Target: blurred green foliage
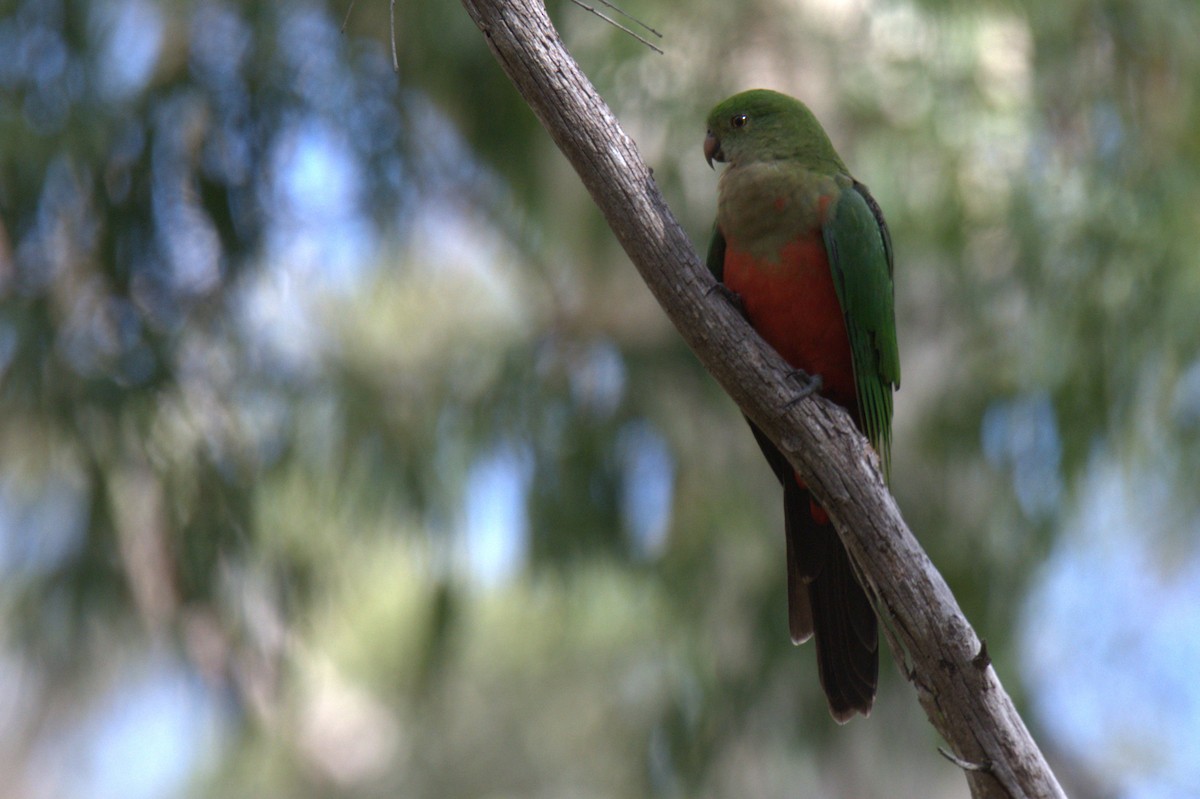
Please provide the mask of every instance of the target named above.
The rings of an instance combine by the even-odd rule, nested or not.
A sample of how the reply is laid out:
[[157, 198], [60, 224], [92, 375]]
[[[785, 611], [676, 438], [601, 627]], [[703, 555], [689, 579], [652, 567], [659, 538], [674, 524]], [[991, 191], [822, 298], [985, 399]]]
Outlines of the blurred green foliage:
[[[215, 743], [182, 746], [184, 790], [199, 796], [961, 796], [966, 786], [941, 757], [910, 689], [887, 664], [875, 717], [836, 729], [823, 709], [810, 650], [786, 642], [778, 489], [735, 410], [677, 339], [578, 184], [456, 3], [398, 3], [398, 75], [391, 72], [386, 2], [358, 3], [341, 33], [345, 4], [120, 0], [2, 0], [0, 15], [0, 765], [3, 796], [92, 795], [108, 771], [77, 764], [79, 729], [104, 739], [97, 696], [121, 700], [139, 663], [167, 663], [193, 681], [216, 717]], [[568, 44], [632, 133], [675, 210], [702, 248], [714, 210], [716, 181], [699, 154], [706, 109], [735, 90], [764, 84], [805, 98], [886, 211], [895, 242], [904, 386], [898, 397], [893, 487], [907, 518], [986, 639], [1005, 684], [1021, 697], [1015, 627], [1029, 576], [1060, 534], [1091, 461], [1100, 454], [1174, 480], [1178, 518], [1195, 518], [1190, 480], [1200, 467], [1200, 96], [1200, 7], [1189, 0], [1033, 3], [845, 2], [637, 3], [628, 9], [667, 33], [659, 57], [566, 2], [549, 4]], [[1111, 795], [1116, 788], [1062, 751], [1055, 761], [1078, 795]]]

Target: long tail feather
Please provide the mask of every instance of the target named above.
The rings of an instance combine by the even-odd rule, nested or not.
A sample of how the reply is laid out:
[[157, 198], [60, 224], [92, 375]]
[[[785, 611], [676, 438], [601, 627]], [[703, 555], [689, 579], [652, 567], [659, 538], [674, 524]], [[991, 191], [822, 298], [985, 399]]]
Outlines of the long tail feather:
[[789, 631], [795, 644], [814, 637], [820, 679], [833, 718], [843, 724], [857, 713], [869, 715], [876, 692], [878, 677], [878, 643], [877, 618], [866, 594], [858, 582], [847, 554], [831, 523], [814, 519], [812, 494], [797, 481], [792, 467], [765, 435], [751, 424], [756, 439], [783, 488], [787, 547], [788, 609]]

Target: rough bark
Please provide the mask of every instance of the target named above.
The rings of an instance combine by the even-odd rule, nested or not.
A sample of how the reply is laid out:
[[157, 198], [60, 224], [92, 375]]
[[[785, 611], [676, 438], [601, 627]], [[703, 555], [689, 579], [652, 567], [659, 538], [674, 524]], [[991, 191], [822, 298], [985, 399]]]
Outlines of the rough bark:
[[1065, 795], [1002, 686], [980, 642], [949, 589], [904, 522], [881, 477], [876, 456], [842, 409], [816, 396], [790, 406], [796, 389], [781, 358], [761, 340], [719, 292], [711, 291], [714, 282], [663, 199], [636, 147], [568, 52], [539, 0], [462, 0], [500, 64], [578, 174], [643, 279], [693, 351], [747, 415], [780, 447], [830, 514], [875, 604], [898, 666], [913, 685], [931, 723], [953, 749], [952, 759], [963, 768], [973, 797], [1061, 797]]

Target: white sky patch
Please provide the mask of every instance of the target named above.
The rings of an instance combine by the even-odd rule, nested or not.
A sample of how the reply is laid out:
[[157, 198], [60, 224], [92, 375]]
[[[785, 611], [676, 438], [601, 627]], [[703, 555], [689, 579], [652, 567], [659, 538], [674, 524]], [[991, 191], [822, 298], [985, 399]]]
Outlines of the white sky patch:
[[42, 765], [33, 772], [45, 775], [55, 783], [47, 786], [53, 795], [71, 799], [157, 799], [180, 794], [193, 772], [216, 756], [225, 723], [218, 702], [199, 680], [174, 663], [153, 656], [104, 695], [78, 726], [49, 743], [34, 756]]
[[109, 2], [95, 5], [91, 23], [93, 34], [102, 40], [101, 56], [97, 59], [99, 91], [109, 100], [119, 102], [140, 92], [152, 76], [160, 55], [164, 26], [163, 16], [157, 5], [141, 0], [126, 0], [122, 2]]
[[410, 268], [445, 276], [465, 276], [478, 283], [481, 291], [494, 299], [496, 308], [503, 309], [516, 317], [528, 312], [520, 308], [521, 298], [517, 296], [511, 278], [516, 274], [506, 266], [512, 263], [512, 252], [503, 239], [486, 221], [453, 203], [434, 201], [415, 219], [411, 238], [406, 247]]
[[1188, 366], [1177, 381], [1172, 398], [1172, 414], [1177, 423], [1185, 429], [1193, 431], [1200, 427], [1200, 358]]
[[371, 264], [375, 244], [370, 222], [363, 217], [362, 197], [363, 189], [359, 163], [349, 140], [315, 115], [296, 122], [280, 136], [273, 149], [272, 201], [267, 203], [273, 217], [268, 240], [268, 254], [273, 263], [284, 264], [321, 288], [345, 291], [357, 286], [366, 266]]
[[1019, 505], [1029, 519], [1046, 519], [1058, 510], [1063, 492], [1061, 473], [1062, 448], [1055, 411], [1049, 395], [1041, 390], [1016, 397], [1010, 400], [993, 402], [984, 413], [981, 432], [984, 456], [992, 466], [1009, 474]]
[[362, 176], [350, 142], [315, 115], [295, 122], [277, 141], [272, 151], [273, 179], [264, 190], [271, 193], [265, 204], [271, 215], [265, 254], [266, 265], [253, 275], [242, 299], [242, 320], [251, 332], [248, 339], [261, 345], [267, 353], [266, 362], [279, 362], [288, 369], [303, 373], [314, 368], [327, 340], [321, 327], [317, 304], [329, 293], [347, 294], [360, 286], [368, 271], [374, 268], [378, 240], [362, 211]]
[[493, 587], [512, 579], [523, 567], [528, 549], [529, 524], [526, 503], [532, 472], [532, 457], [519, 444], [501, 444], [475, 461], [468, 474], [465, 504], [466, 519], [465, 538], [467, 565], [472, 578], [485, 587]]
[[675, 463], [665, 439], [648, 422], [634, 422], [623, 428], [619, 435], [617, 445], [623, 464], [620, 504], [623, 520], [632, 541], [634, 551], [639, 557], [650, 559], [662, 554], [666, 546], [671, 519], [674, 490]]
[[618, 347], [610, 340], [602, 338], [590, 343], [578, 356], [570, 359], [568, 377], [573, 401], [582, 410], [587, 410], [601, 417], [609, 416], [617, 410], [624, 397], [627, 380], [627, 372], [624, 360]]
[[998, 15], [988, 17], [980, 25], [977, 35], [977, 44], [983, 76], [980, 87], [994, 104], [1004, 107], [1027, 107], [1032, 101], [1032, 69], [1033, 49], [1032, 34], [1026, 21], [1016, 16], [1005, 16]]
[[40, 575], [56, 569], [82, 545], [87, 514], [87, 505], [82, 475], [72, 472], [50, 473], [42, 477], [7, 473], [0, 474], [0, 579], [20, 578], [35, 574]]
[[1200, 653], [1200, 519], [1180, 519], [1171, 481], [1164, 475], [1129, 469], [1103, 458], [1094, 459], [1079, 493], [1078, 505], [1032, 585], [1021, 626], [1022, 668], [1038, 719], [1058, 745], [1122, 797], [1200, 796], [1200, 683], [1194, 676]]
[[870, 0], [806, 0], [803, 4], [811, 19], [823, 24], [827, 30], [842, 31], [853, 25], [858, 24], [873, 4]]

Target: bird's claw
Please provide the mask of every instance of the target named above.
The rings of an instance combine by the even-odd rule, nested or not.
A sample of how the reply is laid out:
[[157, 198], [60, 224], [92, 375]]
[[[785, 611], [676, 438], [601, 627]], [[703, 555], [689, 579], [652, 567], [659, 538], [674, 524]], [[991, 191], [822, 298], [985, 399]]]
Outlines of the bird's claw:
[[788, 373], [787, 377], [798, 382], [800, 386], [799, 393], [785, 405], [785, 410], [789, 410], [804, 399], [820, 391], [823, 386], [823, 378], [818, 374], [811, 374], [801, 369], [795, 369]]
[[717, 293], [726, 299], [740, 315], [746, 318], [747, 314], [744, 302], [740, 294], [734, 291], [722, 282], [717, 281], [706, 291], [706, 296]]

